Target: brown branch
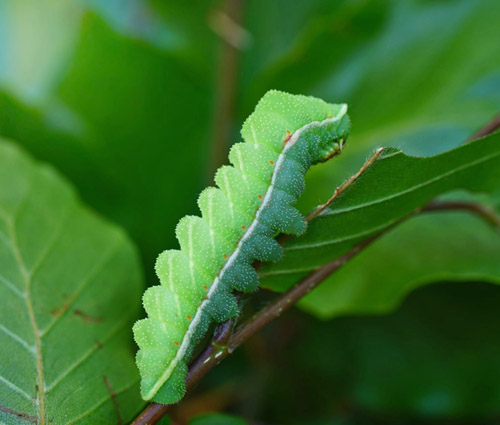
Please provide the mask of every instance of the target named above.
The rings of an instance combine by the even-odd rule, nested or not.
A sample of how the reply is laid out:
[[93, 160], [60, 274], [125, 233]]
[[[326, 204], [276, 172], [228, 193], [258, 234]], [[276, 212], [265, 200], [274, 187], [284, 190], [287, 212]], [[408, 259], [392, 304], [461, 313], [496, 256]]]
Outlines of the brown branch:
[[[285, 311], [291, 307], [301, 298], [308, 293], [334, 272], [339, 269], [355, 256], [390, 229], [385, 230], [357, 245], [347, 253], [314, 271], [288, 291], [279, 297], [271, 304], [256, 314], [253, 318], [246, 322], [231, 335], [232, 325], [227, 325], [228, 321], [219, 326], [219, 336], [214, 337], [214, 341], [200, 354], [190, 366], [186, 380], [186, 388], [190, 389], [204, 376], [245, 341]], [[132, 425], [154, 425], [167, 413], [171, 406], [152, 402], [136, 419]], [[221, 339], [226, 340], [230, 336], [228, 343], [222, 345], [218, 343]]]
[[[211, 343], [191, 364], [186, 379], [186, 390], [192, 389], [205, 375], [238, 347], [257, 332], [295, 304], [299, 300], [306, 295], [333, 273], [342, 267], [350, 260], [383, 235], [415, 213], [411, 213], [408, 217], [403, 218], [384, 230], [360, 243], [343, 255], [333, 260], [312, 272], [288, 291], [281, 295], [276, 300], [238, 328], [234, 333], [232, 332], [234, 324], [232, 320], [223, 323], [218, 327]], [[147, 406], [131, 425], [152, 425], [157, 423], [168, 411], [173, 405], [165, 405], [153, 402]]]
[[[284, 294], [279, 297], [271, 304], [259, 312], [251, 319], [240, 327], [230, 338], [226, 356], [233, 351], [252, 336], [295, 304], [312, 290], [336, 271], [382, 236], [409, 218], [423, 212], [429, 211], [448, 210], [464, 210], [476, 214], [480, 217], [500, 230], [500, 218], [492, 211], [486, 207], [480, 204], [469, 202], [449, 202], [431, 201], [430, 203], [402, 218], [382, 231], [358, 244], [345, 254], [333, 260], [314, 271]], [[216, 365], [209, 366], [210, 361], [206, 361], [205, 367], [210, 369]], [[374, 162], [380, 153], [378, 153], [372, 163]], [[356, 174], [358, 177], [361, 173]]]
[[[205, 375], [238, 347], [256, 333], [282, 314], [308, 293], [336, 271], [382, 236], [410, 217], [422, 211], [449, 210], [453, 209], [452, 203], [440, 205], [434, 201], [428, 205], [405, 217], [384, 230], [360, 243], [345, 254], [312, 272], [288, 291], [281, 295], [276, 300], [238, 328], [233, 334], [232, 330], [234, 325], [233, 321], [224, 322], [218, 327], [212, 342], [195, 360], [190, 366], [186, 380], [186, 386], [188, 390], [195, 386]], [[154, 403], [149, 404], [131, 425], [152, 425], [157, 423], [168, 411], [173, 406]], [[466, 209], [477, 214], [491, 222], [491, 218], [484, 215], [484, 209], [479, 205], [465, 207], [456, 203], [457, 209]]]
[[386, 230], [364, 241], [357, 245], [345, 254], [333, 260], [314, 271], [278, 298], [268, 306], [257, 313], [254, 317], [237, 329], [235, 333], [230, 337], [228, 350], [229, 354], [260, 330], [291, 307], [332, 274], [341, 268], [350, 260], [370, 245], [390, 229]]
[[493, 209], [479, 203], [463, 201], [445, 201], [433, 200], [422, 209], [423, 212], [430, 211], [467, 211], [477, 215], [493, 226], [496, 230], [500, 231], [500, 218]]
[[[219, 325], [216, 330], [215, 335], [211, 343], [191, 364], [186, 379], [186, 386], [187, 390], [191, 389], [209, 370], [215, 366], [230, 353], [228, 348], [228, 344], [232, 334], [235, 322], [236, 320], [232, 319]], [[209, 363], [213, 366], [206, 368]]]
[[[190, 389], [207, 373], [253, 335], [278, 317], [332, 274], [386, 233], [394, 228], [407, 219], [421, 212], [445, 210], [466, 210], [478, 215], [496, 227], [498, 226], [500, 219], [494, 212], [479, 204], [459, 202], [432, 201], [426, 205], [398, 221], [384, 230], [353, 247], [350, 251], [340, 257], [329, 262], [311, 273], [265, 308], [257, 313], [253, 318], [243, 324], [233, 333], [233, 321], [223, 323], [219, 326], [211, 343], [195, 360], [190, 366], [186, 380], [186, 388]], [[365, 163], [359, 171], [340, 186], [326, 203], [320, 206], [305, 218], [309, 221], [315, 218], [334, 201], [366, 171], [379, 157], [383, 149], [381, 148], [376, 151]], [[171, 406], [152, 402], [147, 406], [131, 425], [154, 425], [165, 415]], [[499, 117], [488, 124], [470, 139], [486, 136], [500, 127], [500, 114]]]
[[152, 402], [145, 408], [137, 418], [133, 421], [131, 425], [153, 425], [160, 421], [163, 416], [168, 412], [172, 405], [167, 405], [156, 403], [157, 402]]
[[494, 132], [498, 129], [500, 128], [500, 114], [499, 114], [495, 117], [488, 123], [476, 132], [469, 138], [466, 140], [469, 142], [488, 135]]
[[[191, 389], [209, 370], [215, 366], [224, 358], [229, 354], [227, 348], [229, 339], [233, 330], [235, 320], [231, 319], [219, 325], [215, 331], [214, 335], [211, 342], [198, 356], [190, 365], [186, 379], [186, 390]], [[157, 423], [168, 411], [172, 405], [166, 405], [153, 402], [148, 405], [145, 409], [135, 420], [132, 425], [152, 425]], [[206, 361], [211, 361], [211, 368], [206, 368]]]

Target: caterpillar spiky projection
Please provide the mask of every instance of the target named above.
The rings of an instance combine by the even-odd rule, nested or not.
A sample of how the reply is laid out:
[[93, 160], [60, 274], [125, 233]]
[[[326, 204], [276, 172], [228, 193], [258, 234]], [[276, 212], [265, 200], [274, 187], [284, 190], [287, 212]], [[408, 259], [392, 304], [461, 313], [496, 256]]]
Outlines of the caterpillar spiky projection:
[[305, 231], [306, 224], [301, 214], [293, 206], [303, 191], [305, 174], [311, 165], [327, 160], [341, 151], [349, 130], [349, 121], [346, 104], [329, 104], [319, 99], [271, 90], [260, 100], [255, 110], [244, 123], [242, 130], [244, 142], [235, 144], [230, 151], [229, 159], [232, 165], [220, 167], [214, 179], [218, 187], [209, 187], [200, 194], [198, 202], [202, 216], [185, 216], [177, 225], [176, 234], [181, 250], [166, 250], [157, 258], [156, 269], [161, 285], [152, 287], [145, 292], [143, 300], [148, 318], [138, 321], [134, 327], [135, 339], [139, 347], [137, 362], [141, 375], [141, 390], [143, 398], [167, 404], [179, 401], [184, 395], [187, 366], [197, 345], [213, 323], [225, 321], [239, 313], [233, 292], [254, 292], [258, 286], [257, 274], [251, 264], [255, 261], [278, 261], [281, 255], [281, 248], [274, 238], [280, 233], [298, 235]]

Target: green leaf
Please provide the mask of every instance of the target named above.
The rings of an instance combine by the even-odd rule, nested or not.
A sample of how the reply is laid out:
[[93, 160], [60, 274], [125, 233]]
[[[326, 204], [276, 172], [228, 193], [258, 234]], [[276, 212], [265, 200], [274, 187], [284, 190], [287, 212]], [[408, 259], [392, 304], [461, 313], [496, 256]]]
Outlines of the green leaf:
[[248, 422], [242, 419], [235, 416], [224, 414], [214, 413], [209, 414], [205, 414], [197, 417], [189, 422], [190, 425], [248, 425]]
[[11, 424], [31, 422], [40, 424], [82, 424], [113, 423], [129, 420], [142, 404], [139, 394], [139, 376], [134, 364], [130, 325], [137, 316], [142, 288], [141, 268], [134, 247], [122, 231], [106, 222], [83, 206], [68, 183], [49, 167], [37, 164], [10, 142], [0, 140], [0, 347], [0, 423]]
[[[309, 271], [344, 253], [361, 241], [386, 228], [437, 196], [455, 189], [491, 192], [500, 190], [500, 132], [486, 138], [469, 143], [453, 150], [433, 157], [422, 158], [410, 157], [395, 149], [384, 149], [375, 162], [322, 214], [311, 222], [307, 234], [286, 243], [284, 259], [279, 263], [264, 266], [260, 272], [264, 285], [281, 291], [292, 285]], [[418, 231], [412, 230], [415, 225], [410, 223], [392, 232], [392, 246], [383, 239], [378, 244], [376, 260], [364, 255], [355, 260], [357, 267], [348, 267], [341, 272], [344, 279], [340, 287], [350, 294], [347, 298], [339, 296], [338, 273], [308, 298], [307, 307], [323, 316], [329, 316], [339, 312], [340, 300], [344, 301], [346, 311], [366, 311], [357, 304], [369, 303], [372, 309], [381, 309], [381, 305], [393, 305], [394, 301], [382, 301], [385, 287], [394, 300], [395, 287], [410, 287], [417, 280], [423, 283], [426, 277], [434, 281], [439, 276], [446, 279], [469, 276], [494, 276], [497, 270], [495, 258], [488, 255], [476, 257], [477, 251], [464, 259], [448, 247], [454, 240], [447, 235], [456, 235], [457, 226], [462, 237], [466, 237], [470, 219], [461, 215], [454, 215], [465, 221], [462, 223], [437, 217], [419, 219], [419, 222], [426, 221]], [[471, 221], [475, 231], [469, 234], [478, 241], [483, 240], [485, 250], [494, 253], [500, 252], [500, 239], [476, 219]], [[375, 285], [378, 296], [374, 297], [362, 275], [370, 282], [376, 275], [373, 267], [378, 264], [384, 264], [384, 270], [393, 270], [380, 277], [381, 282]], [[429, 239], [434, 242], [430, 246], [443, 251], [438, 255], [430, 255]], [[415, 269], [419, 270], [418, 279], [411, 273]], [[433, 228], [427, 239], [425, 228]], [[492, 266], [489, 274], [480, 271]], [[327, 291], [333, 289], [334, 294], [325, 297]], [[419, 262], [418, 258], [426, 258], [425, 263]], [[393, 268], [386, 269], [389, 260]], [[414, 251], [421, 246], [425, 247], [419, 252]], [[350, 271], [350, 279], [345, 278]], [[473, 258], [478, 261], [470, 263]]]

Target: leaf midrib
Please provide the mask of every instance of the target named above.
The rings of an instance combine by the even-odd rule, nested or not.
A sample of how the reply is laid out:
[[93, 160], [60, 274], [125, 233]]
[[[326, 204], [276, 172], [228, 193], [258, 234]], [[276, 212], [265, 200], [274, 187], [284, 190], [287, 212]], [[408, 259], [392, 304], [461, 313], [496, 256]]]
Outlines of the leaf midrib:
[[[50, 390], [75, 368], [74, 367], [65, 372], [64, 376], [60, 377], [50, 386], [46, 387], [43, 367], [42, 340], [45, 335], [64, 314], [60, 316], [44, 330], [40, 330], [37, 323], [31, 296], [31, 286], [34, 274], [39, 268], [52, 248], [67, 220], [71, 209], [71, 202], [69, 202], [63, 213], [63, 217], [59, 222], [49, 244], [45, 248], [40, 256], [36, 261], [32, 269], [28, 271], [19, 247], [19, 243], [16, 230], [16, 219], [21, 211], [28, 196], [24, 200], [14, 213], [8, 214], [4, 209], [0, 207], [0, 218], [7, 224], [8, 238], [5, 242], [9, 244], [21, 273], [25, 286], [25, 291], [18, 294], [26, 300], [27, 309], [35, 339], [35, 346], [33, 347], [18, 337], [36, 358], [37, 380], [36, 400], [19, 388], [15, 388], [32, 401], [37, 408], [37, 420], [39, 425], [46, 425], [46, 396]], [[119, 245], [120, 238], [117, 238], [111, 246], [108, 253], [92, 272], [84, 279], [82, 287], [76, 292], [72, 304], [94, 274], [106, 264], [115, 253]], [[106, 339], [111, 338], [131, 319], [127, 315]], [[79, 420], [103, 404], [109, 396], [87, 412], [75, 419]], [[96, 350], [93, 349], [77, 362], [77, 366], [87, 359]], [[126, 391], [138, 381], [134, 381], [118, 392]], [[7, 386], [13, 386], [10, 382], [6, 381]]]
[[[421, 183], [412, 186], [407, 189], [400, 191], [390, 195], [360, 204], [355, 205], [341, 209], [340, 208], [335, 210], [331, 209], [321, 216], [329, 216], [347, 213], [360, 209], [368, 207], [388, 201], [418, 190], [435, 182], [454, 174], [495, 158], [499, 156], [500, 152], [496, 152], [492, 154], [487, 155], [438, 175], [431, 178]], [[403, 151], [401, 151], [385, 156], [378, 160], [382, 161], [390, 157], [397, 155], [404, 155]]]
[[38, 425], [46, 425], [45, 404], [45, 382], [43, 366], [42, 343], [42, 335], [37, 323], [31, 296], [31, 288], [32, 278], [35, 272], [42, 263], [51, 249], [66, 221], [70, 208], [68, 203], [63, 214], [63, 218], [59, 221], [51, 241], [44, 250], [32, 269], [28, 271], [19, 247], [19, 243], [16, 230], [16, 219], [23, 208], [33, 187], [30, 187], [26, 192], [23, 200], [11, 216], [2, 208], [0, 212], [5, 223], [11, 240], [11, 248], [21, 273], [25, 286], [25, 291], [22, 295], [25, 299], [31, 326], [32, 326], [35, 342], [34, 350], [30, 350], [35, 356], [36, 361], [37, 377], [36, 399], [31, 399], [37, 408]]
[[35, 339], [35, 352], [37, 375], [37, 391], [35, 404], [37, 405], [39, 425], [45, 425], [45, 395], [44, 380], [43, 363], [40, 334], [36, 320], [31, 295], [31, 275], [27, 270], [20, 251], [15, 227], [15, 223], [13, 219], [6, 217], [6, 221], [10, 237], [12, 241], [12, 249], [22, 275], [26, 287], [25, 298], [28, 312]]

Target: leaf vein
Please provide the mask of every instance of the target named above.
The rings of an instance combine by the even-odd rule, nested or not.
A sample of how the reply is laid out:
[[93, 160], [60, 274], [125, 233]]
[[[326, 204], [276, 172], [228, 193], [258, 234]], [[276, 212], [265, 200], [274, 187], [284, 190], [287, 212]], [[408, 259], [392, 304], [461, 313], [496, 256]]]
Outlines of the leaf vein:
[[26, 298], [26, 292], [21, 291], [9, 280], [0, 274], [0, 281], [5, 284], [5, 286], [9, 288], [10, 290], [23, 299]]
[[31, 402], [34, 402], [33, 397], [23, 390], [2, 376], [0, 374], [0, 381], [2, 382], [15, 392], [21, 395], [25, 398]]
[[92, 280], [108, 263], [113, 257], [117, 250], [120, 245], [118, 243], [121, 239], [117, 237], [114, 242], [110, 247], [108, 251], [105, 255], [101, 257], [101, 261], [97, 262], [95, 266], [90, 271], [83, 279], [79, 284], [77, 289], [72, 296], [68, 301], [63, 307], [63, 309], [55, 319], [45, 328], [40, 332], [41, 338], [44, 338], [53, 328], [58, 322], [73, 305], [78, 298], [84, 291]]
[[70, 366], [50, 384], [45, 387], [45, 393], [47, 394], [55, 388], [61, 382], [74, 370], [82, 364], [96, 352], [107, 342], [113, 338], [119, 331], [125, 325], [130, 321], [130, 315], [126, 316], [120, 321], [118, 323], [106, 337], [99, 342], [101, 343], [95, 345], [83, 355], [83, 356]]
[[[500, 151], [495, 153], [491, 154], [448, 171], [448, 172], [441, 174], [422, 183], [413, 186], [405, 190], [375, 200], [338, 210], [331, 209], [330, 212], [324, 214], [323, 216], [336, 215], [354, 211], [359, 209], [368, 207], [385, 202], [419, 189], [429, 185], [443, 178], [448, 177], [458, 172], [466, 170], [466, 169], [490, 160], [500, 156]], [[382, 160], [388, 158], [389, 156], [380, 159]]]
[[[95, 411], [109, 400], [112, 401], [112, 400], [111, 396], [108, 396], [90, 408], [90, 409], [78, 416], [65, 423], [65, 425], [71, 425], [79, 421], [89, 415]], [[138, 378], [121, 389], [115, 392], [115, 397], [122, 393], [123, 393], [131, 388], [139, 382]]]
[[33, 354], [36, 355], [36, 348], [28, 344], [28, 342], [23, 339], [15, 333], [10, 330], [1, 324], [0, 323], [0, 328], [4, 333], [24, 347]]

